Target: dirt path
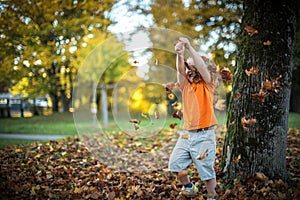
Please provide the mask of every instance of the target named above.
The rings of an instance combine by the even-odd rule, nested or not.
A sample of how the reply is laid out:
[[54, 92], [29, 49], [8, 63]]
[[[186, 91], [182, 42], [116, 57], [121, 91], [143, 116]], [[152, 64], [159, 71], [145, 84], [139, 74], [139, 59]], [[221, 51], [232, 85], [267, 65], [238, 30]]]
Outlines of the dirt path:
[[27, 134], [23, 134], [11, 133], [13, 134], [0, 133], [0, 139], [16, 139], [33, 140], [52, 140], [61, 139], [69, 136], [66, 135], [39, 135]]

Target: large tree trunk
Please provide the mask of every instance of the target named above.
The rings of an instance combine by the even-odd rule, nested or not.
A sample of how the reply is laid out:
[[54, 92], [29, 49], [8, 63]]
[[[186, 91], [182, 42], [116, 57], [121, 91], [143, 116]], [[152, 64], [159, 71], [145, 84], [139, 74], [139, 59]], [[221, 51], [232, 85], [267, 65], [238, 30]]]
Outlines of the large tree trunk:
[[[272, 178], [287, 179], [286, 160], [286, 142], [288, 127], [288, 117], [292, 71], [292, 65], [291, 65], [295, 35], [295, 25], [296, 21], [295, 10], [296, 0], [276, 2], [271, 0], [244, 0], [244, 15], [242, 20], [240, 40], [239, 42], [237, 63], [233, 80], [233, 89], [229, 104], [227, 127], [227, 133], [225, 139], [222, 164], [225, 174], [228, 178], [240, 176], [247, 177], [253, 176], [258, 172], [262, 172]], [[249, 29], [243, 29], [248, 25], [252, 27], [258, 31]], [[258, 69], [257, 73], [252, 69]]]

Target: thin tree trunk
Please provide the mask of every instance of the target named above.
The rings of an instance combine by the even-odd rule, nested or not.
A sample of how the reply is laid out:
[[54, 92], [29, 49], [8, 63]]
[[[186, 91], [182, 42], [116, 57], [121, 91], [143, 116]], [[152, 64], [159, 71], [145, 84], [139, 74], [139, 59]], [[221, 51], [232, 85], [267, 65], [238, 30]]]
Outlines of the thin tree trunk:
[[52, 103], [52, 111], [54, 112], [58, 112], [59, 108], [58, 101], [59, 103], [59, 99], [58, 95], [54, 94], [50, 94], [51, 99]]
[[273, 178], [277, 177], [283, 179], [287, 179], [286, 160], [286, 142], [288, 127], [287, 123], [289, 107], [291, 78], [292, 74], [292, 59], [295, 34], [295, 26], [296, 20], [295, 13], [295, 5], [296, 1], [283, 1], [279, 4], [271, 0], [246, 0], [244, 3], [244, 15], [242, 21], [238, 57], [233, 82], [233, 89], [228, 110], [227, 133], [225, 139], [222, 164], [223, 170], [228, 178], [240, 176], [247, 177], [254, 176], [258, 172], [262, 172], [268, 176]]

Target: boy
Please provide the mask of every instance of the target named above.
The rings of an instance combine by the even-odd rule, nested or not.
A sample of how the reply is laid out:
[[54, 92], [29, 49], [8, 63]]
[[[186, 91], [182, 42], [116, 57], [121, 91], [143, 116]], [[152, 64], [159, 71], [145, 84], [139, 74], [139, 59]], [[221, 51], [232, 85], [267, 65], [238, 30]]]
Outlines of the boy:
[[[188, 174], [187, 168], [192, 162], [195, 164], [198, 173], [201, 180], [205, 181], [208, 199], [216, 199], [216, 193], [215, 189], [216, 185], [216, 176], [214, 167], [216, 148], [216, 141], [213, 127], [218, 123], [214, 114], [213, 104], [214, 86], [213, 79], [205, 59], [199, 55], [191, 45], [188, 39], [181, 37], [175, 46], [175, 50], [177, 54], [176, 62], [177, 72], [177, 79], [179, 87], [182, 93], [183, 105], [183, 118], [184, 120], [183, 129], [170, 157], [169, 162], [169, 170], [173, 172], [177, 172], [177, 178], [183, 184], [182, 193], [191, 196], [196, 196], [198, 189], [190, 180]], [[184, 62], [184, 50], [186, 49], [190, 57]]]

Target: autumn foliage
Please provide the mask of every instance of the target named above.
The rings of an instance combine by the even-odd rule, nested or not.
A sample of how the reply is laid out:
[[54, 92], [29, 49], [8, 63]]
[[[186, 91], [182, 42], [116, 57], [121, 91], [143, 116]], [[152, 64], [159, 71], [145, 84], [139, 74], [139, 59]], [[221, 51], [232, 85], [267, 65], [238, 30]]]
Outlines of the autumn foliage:
[[[75, 137], [70, 137], [63, 140], [35, 143], [28, 145], [11, 145], [0, 150], [0, 165], [1, 169], [0, 176], [0, 194], [2, 199], [105, 199], [113, 200], [122, 199], [189, 199], [186, 197], [179, 195], [181, 186], [174, 175], [167, 170], [167, 163], [165, 163], [165, 168], [154, 170], [148, 173], [128, 172], [118, 172], [105, 166], [98, 160], [93, 155], [80, 139]], [[231, 180], [224, 179], [219, 167], [219, 163], [221, 159], [223, 140], [222, 134], [218, 134], [217, 158], [215, 167], [217, 174], [218, 186], [217, 184], [218, 199], [300, 199], [300, 193], [299, 189], [300, 183], [300, 164], [298, 156], [299, 155], [300, 133], [298, 129], [291, 129], [288, 134], [287, 164], [290, 175], [290, 180], [286, 181], [280, 180], [271, 180], [262, 173], [257, 172], [256, 177], [250, 177], [247, 179], [236, 178]], [[195, 182], [200, 192], [198, 196], [192, 199], [205, 199], [205, 194], [201, 194], [205, 190], [203, 182], [200, 182], [193, 164], [190, 168], [191, 180]], [[120, 145], [120, 148], [126, 148], [130, 150], [135, 146]], [[112, 143], [120, 143], [119, 140]], [[140, 145], [141, 151], [144, 145]]]

